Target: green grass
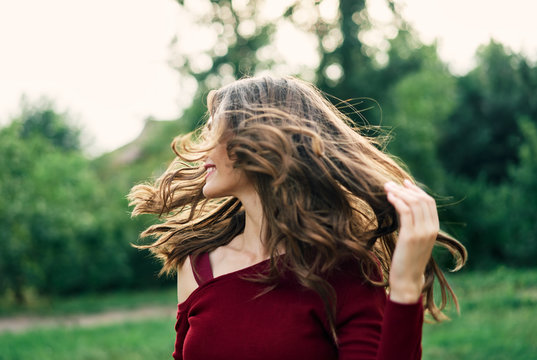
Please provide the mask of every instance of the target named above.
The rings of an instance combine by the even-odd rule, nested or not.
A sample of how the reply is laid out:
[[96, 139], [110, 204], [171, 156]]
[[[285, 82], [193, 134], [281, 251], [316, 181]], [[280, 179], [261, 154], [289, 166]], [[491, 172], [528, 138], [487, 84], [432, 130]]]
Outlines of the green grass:
[[[458, 294], [461, 305], [461, 316], [449, 311], [452, 320], [439, 324], [428, 324], [424, 325], [423, 359], [454, 360], [466, 359], [475, 360], [533, 360], [537, 358], [537, 270], [516, 270], [501, 268], [492, 272], [484, 273], [476, 272], [451, 275], [450, 282]], [[159, 318], [135, 322], [88, 328], [55, 328], [35, 330], [21, 334], [0, 333], [0, 360], [38, 359], [45, 360], [80, 359], [84, 360], [117, 359], [170, 359], [175, 336], [173, 328], [175, 318]], [[150, 304], [175, 305], [175, 293], [172, 289], [167, 291], [112, 294], [104, 296], [91, 296], [55, 302], [50, 311], [55, 314], [79, 312], [85, 310], [98, 311], [115, 308], [129, 308]]]
[[177, 306], [177, 297], [175, 288], [169, 289], [134, 291], [120, 291], [112, 293], [98, 294], [86, 294], [82, 296], [75, 297], [55, 298], [35, 298], [27, 305], [23, 306], [19, 306], [9, 302], [0, 302], [0, 317], [19, 315], [37, 315], [42, 316], [65, 315], [69, 315], [81, 313], [96, 313], [116, 309], [131, 309], [146, 306]]
[[171, 359], [175, 337], [173, 331], [175, 318], [166, 318], [108, 326], [85, 328], [57, 328], [32, 331], [21, 334], [0, 334], [0, 360], [22, 360], [29, 359], [52, 360], [112, 360], [127, 359], [131, 360], [162, 359]]
[[425, 324], [424, 329], [423, 350], [425, 359], [457, 360], [461, 359], [484, 360], [537, 360], [537, 270], [516, 270], [501, 268], [492, 272], [486, 273], [477, 272], [450, 276], [450, 281], [461, 303], [461, 313], [459, 317], [454, 311], [448, 312], [453, 320], [438, 324]]

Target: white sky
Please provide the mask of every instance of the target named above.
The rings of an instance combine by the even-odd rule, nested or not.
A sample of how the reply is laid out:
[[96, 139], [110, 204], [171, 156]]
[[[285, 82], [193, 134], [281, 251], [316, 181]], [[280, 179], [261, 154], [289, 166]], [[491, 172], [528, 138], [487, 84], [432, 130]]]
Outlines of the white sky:
[[[168, 66], [170, 40], [177, 34], [183, 40], [195, 38], [196, 34], [180, 28], [185, 22], [174, 0], [21, 0], [13, 1], [1, 0], [0, 5], [0, 124], [5, 124], [9, 118], [18, 113], [20, 95], [24, 93], [32, 100], [44, 95], [55, 100], [59, 111], [67, 110], [78, 118], [85, 128], [85, 133], [94, 140], [90, 152], [94, 154], [114, 149], [134, 139], [143, 127], [143, 120], [150, 115], [158, 119], [172, 119], [178, 117], [181, 107], [189, 101], [189, 90], [180, 88], [177, 73]], [[472, 67], [475, 49], [492, 37], [516, 51], [521, 51], [532, 59], [537, 59], [537, 22], [533, 19], [537, 13], [537, 2], [529, 0], [512, 0], [508, 2], [496, 0], [399, 0], [404, 4], [403, 17], [412, 23], [427, 44], [438, 38], [440, 55], [456, 73], [463, 73]], [[388, 16], [381, 5], [384, 0], [368, 0], [370, 13], [381, 21]], [[312, 52], [297, 46], [297, 56]], [[302, 63], [309, 64], [305, 58]]]

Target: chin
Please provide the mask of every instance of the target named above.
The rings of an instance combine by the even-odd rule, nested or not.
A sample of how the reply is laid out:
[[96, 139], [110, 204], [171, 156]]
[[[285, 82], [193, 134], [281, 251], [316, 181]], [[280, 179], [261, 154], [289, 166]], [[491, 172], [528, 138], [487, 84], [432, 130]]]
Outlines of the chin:
[[206, 198], [210, 199], [223, 197], [228, 195], [222, 193], [215, 189], [211, 189], [211, 187], [206, 185], [203, 188], [202, 192], [205, 197]]
[[215, 197], [213, 196], [212, 196], [211, 192], [206, 190], [205, 189], [204, 187], [202, 192], [206, 199], [207, 198], [210, 199]]

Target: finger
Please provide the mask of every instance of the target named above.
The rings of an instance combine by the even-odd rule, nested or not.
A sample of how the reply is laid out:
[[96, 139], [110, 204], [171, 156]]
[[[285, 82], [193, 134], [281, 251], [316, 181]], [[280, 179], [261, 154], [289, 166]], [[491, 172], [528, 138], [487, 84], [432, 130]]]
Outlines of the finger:
[[424, 204], [420, 203], [424, 200], [424, 195], [416, 193], [415, 191], [406, 188], [392, 183], [386, 183], [386, 190], [393, 193], [402, 200], [403, 200], [410, 209], [412, 213], [413, 217], [413, 224], [415, 225], [422, 224], [426, 220], [424, 211], [428, 211]]
[[388, 192], [387, 197], [388, 201], [393, 205], [398, 215], [399, 221], [399, 228], [404, 228], [402, 227], [408, 228], [412, 227], [414, 223], [413, 215], [411, 210], [409, 206], [401, 199], [397, 195], [392, 192]]
[[437, 222], [436, 217], [437, 217], [436, 206], [434, 199], [423, 190], [414, 183], [405, 178], [403, 186], [410, 192], [417, 197], [416, 202], [416, 206], [420, 206], [421, 210], [420, 217], [421, 225], [435, 227]]
[[413, 182], [407, 179], [406, 178], [403, 182], [403, 187], [404, 187], [416, 193], [420, 194], [427, 195], [427, 193]]
[[421, 188], [419, 187], [414, 183], [407, 179], [405, 179], [404, 182], [404, 187], [413, 192], [422, 196], [425, 201], [430, 208], [434, 208], [436, 211], [436, 204], [433, 198], [426, 192]]
[[436, 203], [434, 199], [422, 189], [408, 179], [404, 179], [404, 186], [408, 189], [415, 192], [416, 194], [420, 194], [423, 198], [422, 203], [424, 216], [426, 221], [429, 221], [438, 228], [439, 224], [438, 213]]
[[410, 192], [418, 196], [420, 205], [422, 209], [424, 217], [423, 218], [424, 221], [430, 221], [434, 224], [438, 225], [438, 216], [436, 204], [435, 200], [431, 196], [418, 186], [414, 183], [407, 179], [405, 179], [403, 183], [404, 188]]

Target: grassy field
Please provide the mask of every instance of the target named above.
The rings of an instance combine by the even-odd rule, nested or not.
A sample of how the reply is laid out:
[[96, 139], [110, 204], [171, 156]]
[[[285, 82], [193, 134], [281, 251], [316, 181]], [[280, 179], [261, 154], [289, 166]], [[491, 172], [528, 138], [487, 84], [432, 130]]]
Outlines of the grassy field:
[[62, 298], [37, 299], [31, 300], [29, 305], [22, 307], [15, 305], [11, 302], [0, 301], [0, 317], [4, 317], [18, 315], [36, 315], [43, 316], [68, 315], [82, 313], [97, 313], [109, 310], [120, 309], [132, 309], [149, 305], [155, 306], [164, 305], [176, 306], [177, 297], [175, 288], [163, 290], [147, 290], [135, 292], [122, 291], [106, 294], [87, 294], [83, 296]]
[[[486, 360], [533, 360], [537, 358], [537, 270], [521, 270], [499, 269], [488, 273], [469, 273], [451, 276], [451, 282], [461, 301], [461, 316], [451, 313], [452, 321], [439, 324], [426, 324], [424, 328], [423, 359], [448, 360], [457, 359]], [[0, 360], [31, 359], [51, 360], [74, 359], [90, 360], [113, 359], [170, 359], [174, 340], [173, 326], [176, 319], [158, 318], [129, 323], [87, 328], [55, 328], [35, 330], [20, 334], [0, 333]], [[108, 310], [117, 307], [135, 307], [149, 302], [153, 304], [174, 304], [173, 289], [155, 294], [148, 292], [133, 294], [124, 293], [98, 297], [100, 305], [92, 304], [92, 311]], [[85, 297], [57, 303], [49, 304], [47, 312], [54, 314], [77, 312], [97, 300]]]
[[451, 276], [450, 281], [461, 302], [461, 313], [459, 317], [453, 310], [450, 314], [453, 320], [439, 324], [425, 324], [423, 339], [424, 359], [456, 360], [461, 359], [482, 360], [533, 360], [537, 359], [537, 270], [514, 270], [501, 268], [487, 273], [476, 272]]
[[110, 326], [83, 328], [58, 328], [33, 331], [21, 334], [0, 334], [0, 360], [24, 360], [28, 359], [53, 360], [114, 360], [127, 359], [131, 360], [164, 359], [171, 359], [174, 339], [173, 328], [175, 320], [171, 318], [121, 324]]

